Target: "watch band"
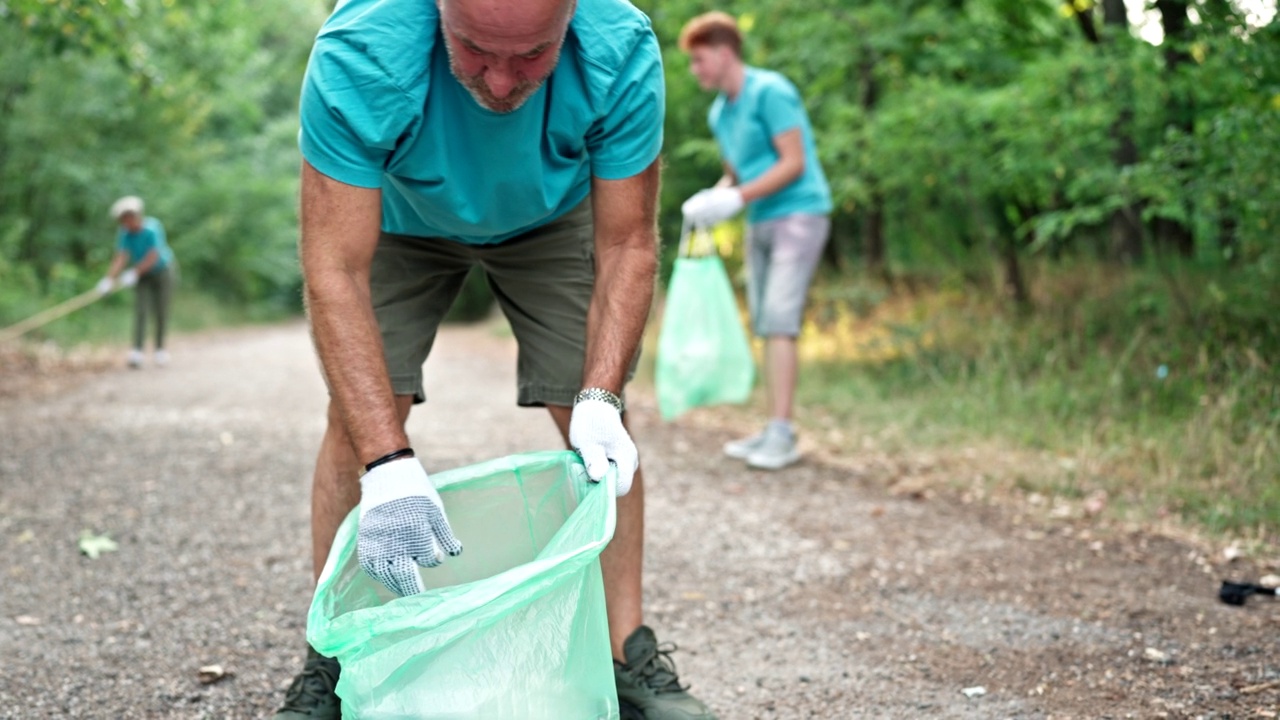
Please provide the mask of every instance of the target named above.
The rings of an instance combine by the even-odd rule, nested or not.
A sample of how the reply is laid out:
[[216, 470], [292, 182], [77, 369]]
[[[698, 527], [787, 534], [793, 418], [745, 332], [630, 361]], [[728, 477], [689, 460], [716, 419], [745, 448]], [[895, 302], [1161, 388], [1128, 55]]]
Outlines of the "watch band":
[[606, 389], [595, 387], [590, 388], [585, 388], [578, 392], [574, 399], [574, 406], [585, 400], [600, 400], [605, 402], [615, 408], [620, 414], [624, 412], [625, 408], [623, 400], [616, 394]]

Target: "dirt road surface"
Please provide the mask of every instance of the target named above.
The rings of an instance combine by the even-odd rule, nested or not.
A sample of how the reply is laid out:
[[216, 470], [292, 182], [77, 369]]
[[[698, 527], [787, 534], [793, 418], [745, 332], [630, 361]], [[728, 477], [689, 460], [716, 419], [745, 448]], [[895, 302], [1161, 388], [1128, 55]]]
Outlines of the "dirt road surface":
[[[895, 493], [885, 463], [862, 456], [853, 443], [837, 455], [814, 450], [808, 463], [777, 474], [754, 472], [720, 458], [718, 447], [749, 421], [745, 410], [695, 412], [672, 424], [660, 423], [651, 397], [633, 393], [633, 420], [649, 483], [646, 583], [647, 619], [662, 639], [675, 641], [680, 675], [727, 720], [826, 718], [1260, 718], [1280, 715], [1280, 603], [1269, 597], [1231, 608], [1215, 598], [1224, 577], [1253, 578], [1269, 569], [1246, 559], [1229, 564], [1213, 549], [1144, 532], [1100, 532], [1072, 518], [1037, 520], [951, 492]], [[170, 368], [82, 373], [60, 384], [35, 377], [0, 402], [0, 718], [257, 718], [269, 716], [301, 661], [311, 587], [308, 532], [309, 475], [323, 423], [324, 391], [303, 324], [177, 337]], [[514, 407], [514, 343], [491, 325], [445, 329], [427, 366], [429, 403], [411, 417], [410, 433], [431, 471], [524, 451], [554, 448], [558, 439], [544, 412]], [[114, 539], [119, 548], [92, 560], [77, 547], [83, 531]], [[218, 664], [229, 674], [203, 685], [197, 671]]]

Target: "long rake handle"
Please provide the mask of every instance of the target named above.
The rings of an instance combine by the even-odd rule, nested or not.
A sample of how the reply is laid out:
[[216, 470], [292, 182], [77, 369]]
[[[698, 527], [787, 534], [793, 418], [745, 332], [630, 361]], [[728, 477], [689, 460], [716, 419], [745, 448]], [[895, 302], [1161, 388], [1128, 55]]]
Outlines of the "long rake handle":
[[4, 343], [15, 339], [25, 333], [66, 315], [92, 303], [105, 296], [95, 289], [91, 289], [6, 328], [0, 331], [0, 343]]

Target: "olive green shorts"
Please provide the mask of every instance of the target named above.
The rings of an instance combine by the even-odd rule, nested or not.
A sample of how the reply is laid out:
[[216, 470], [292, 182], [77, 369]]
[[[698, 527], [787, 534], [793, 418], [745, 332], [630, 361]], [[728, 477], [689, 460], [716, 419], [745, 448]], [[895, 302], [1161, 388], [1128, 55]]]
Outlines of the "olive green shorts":
[[517, 403], [523, 406], [572, 405], [574, 396], [581, 389], [586, 341], [586, 320], [594, 283], [594, 237], [590, 198], [553, 222], [496, 245], [471, 245], [445, 239], [382, 233], [371, 267], [372, 298], [393, 390], [398, 395], [413, 395], [416, 403], [425, 401], [422, 369], [434, 343], [439, 325], [458, 296], [470, 268], [479, 263], [519, 345]]

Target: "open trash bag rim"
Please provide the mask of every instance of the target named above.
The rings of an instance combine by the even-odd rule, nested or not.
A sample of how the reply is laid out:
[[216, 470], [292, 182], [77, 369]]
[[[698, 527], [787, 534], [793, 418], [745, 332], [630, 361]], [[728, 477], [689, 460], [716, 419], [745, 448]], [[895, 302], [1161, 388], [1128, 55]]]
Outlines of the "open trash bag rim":
[[308, 617], [307, 639], [318, 652], [332, 657], [354, 652], [375, 634], [427, 630], [439, 624], [459, 620], [457, 606], [485, 607], [519, 590], [525, 598], [531, 583], [546, 591], [595, 560], [614, 535], [616, 520], [616, 473], [613, 469], [602, 483], [590, 482], [578, 455], [570, 451], [547, 451], [514, 455], [434, 474], [431, 481], [443, 495], [451, 488], [501, 472], [519, 472], [523, 468], [569, 465], [581, 508], [605, 514], [604, 522], [590, 543], [565, 551], [558, 540], [572, 533], [574, 527], [590, 520], [585, 513], [573, 513], [533, 560], [481, 580], [430, 590], [416, 595], [394, 599], [382, 606], [353, 610], [336, 617], [329, 616], [322, 600], [338, 571], [356, 549], [359, 507], [354, 508], [339, 528], [314, 593]]

